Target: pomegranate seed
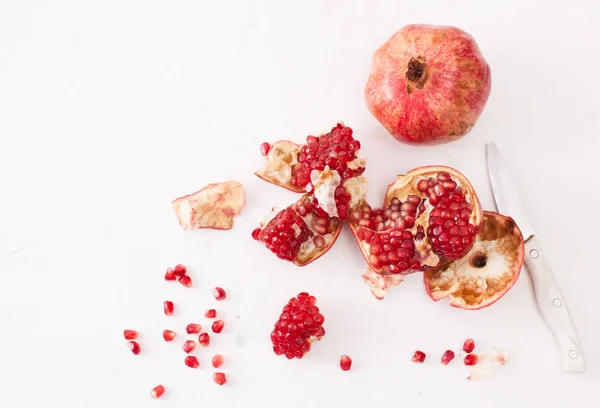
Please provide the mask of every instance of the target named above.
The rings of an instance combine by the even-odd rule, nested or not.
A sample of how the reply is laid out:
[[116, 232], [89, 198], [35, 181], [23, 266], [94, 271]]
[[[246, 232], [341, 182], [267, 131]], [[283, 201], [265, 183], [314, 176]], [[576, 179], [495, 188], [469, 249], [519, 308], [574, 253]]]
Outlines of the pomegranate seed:
[[161, 397], [164, 394], [165, 390], [164, 386], [160, 385], [158, 385], [151, 390], [151, 397], [155, 399], [157, 399]]
[[260, 145], [260, 151], [263, 156], [267, 156], [269, 151], [270, 151], [271, 146], [269, 143], [265, 142]]
[[210, 342], [210, 337], [208, 333], [201, 333], [199, 336], [199, 344], [205, 347], [209, 346]]
[[124, 330], [123, 335], [124, 333], [124, 338], [127, 340], [133, 340], [138, 338], [138, 332], [134, 330]]
[[187, 288], [191, 288], [192, 286], [192, 281], [190, 277], [186, 275], [179, 277], [179, 282], [184, 286]]
[[222, 330], [224, 326], [224, 322], [221, 320], [217, 320], [212, 323], [212, 331], [215, 333], [221, 333]]
[[175, 266], [174, 271], [175, 276], [179, 277], [183, 276], [187, 274], [187, 269], [184, 265], [180, 264], [179, 264]]
[[468, 353], [470, 353], [474, 350], [475, 346], [475, 343], [473, 339], [469, 338], [467, 339], [466, 339], [463, 345], [463, 350]]
[[226, 294], [224, 290], [223, 289], [219, 287], [215, 287], [212, 291], [213, 295], [217, 301], [220, 301], [225, 299], [226, 298]]
[[171, 268], [167, 268], [165, 275], [165, 280], [169, 281], [173, 281], [177, 279], [177, 277], [175, 274], [174, 270]]
[[226, 383], [226, 376], [225, 374], [220, 372], [215, 372], [217, 373], [213, 373], [213, 378], [214, 382], [218, 384], [218, 385], [222, 385]]
[[170, 330], [164, 330], [163, 333], [163, 337], [165, 341], [172, 341], [176, 336], [176, 332], [174, 332]]
[[186, 366], [196, 369], [197, 368], [201, 365], [200, 364], [196, 356], [187, 356], [184, 361]]
[[340, 366], [343, 371], [347, 371], [350, 370], [352, 363], [352, 361], [350, 357], [346, 355], [342, 355], [342, 356], [340, 360]]
[[441, 363], [445, 365], [447, 365], [454, 359], [455, 355], [455, 353], [454, 352], [450, 350], [446, 350], [441, 359]]
[[191, 340], [186, 340], [188, 341], [185, 341], [182, 347], [183, 351], [188, 354], [194, 350], [196, 346], [196, 344], [195, 342]]
[[206, 311], [204, 316], [207, 318], [215, 318], [216, 316], [216, 310], [214, 309], [210, 309]]
[[412, 358], [412, 362], [418, 363], [422, 363], [425, 361], [426, 355], [426, 354], [421, 351], [415, 351], [415, 352]]
[[200, 332], [201, 328], [202, 327], [198, 324], [188, 324], [186, 327], [186, 332], [189, 334], [196, 334]]
[[224, 360], [222, 356], [223, 355], [218, 354], [212, 357], [212, 364], [214, 368], [218, 368], [223, 364]]
[[468, 366], [472, 366], [476, 364], [479, 360], [479, 358], [477, 354], [468, 354], [466, 357], [465, 355], [464, 364]]
[[259, 228], [257, 228], [252, 231], [252, 235], [253, 239], [258, 240], [259, 240], [259, 235], [261, 231], [261, 229]]
[[128, 346], [134, 355], [138, 355], [140, 353], [141, 349], [139, 344], [135, 341], [128, 341]]
[[174, 305], [172, 301], [164, 301], [163, 307], [164, 309], [164, 314], [168, 316], [172, 316], [173, 314], [174, 309]]

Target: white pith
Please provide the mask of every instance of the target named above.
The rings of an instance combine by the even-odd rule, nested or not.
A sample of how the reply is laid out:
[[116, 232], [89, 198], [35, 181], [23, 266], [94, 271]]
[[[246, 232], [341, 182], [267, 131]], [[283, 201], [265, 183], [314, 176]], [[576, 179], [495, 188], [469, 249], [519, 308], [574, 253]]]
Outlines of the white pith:
[[281, 184], [287, 184], [291, 182], [292, 178], [292, 167], [298, 163], [298, 157], [301, 147], [294, 143], [287, 141], [278, 141], [272, 145], [266, 157], [266, 162], [264, 166], [257, 174], [266, 179]]
[[337, 170], [331, 170], [327, 165], [323, 171], [313, 170], [310, 175], [311, 183], [314, 188], [314, 195], [319, 205], [326, 213], [332, 217], [338, 217], [337, 206], [335, 200], [335, 191], [341, 182], [341, 178]]

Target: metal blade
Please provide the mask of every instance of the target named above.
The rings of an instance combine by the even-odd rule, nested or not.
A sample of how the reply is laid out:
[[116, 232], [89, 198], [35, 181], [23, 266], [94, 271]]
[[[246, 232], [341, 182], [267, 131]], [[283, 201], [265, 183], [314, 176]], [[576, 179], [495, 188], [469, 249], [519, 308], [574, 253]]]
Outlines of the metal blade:
[[534, 235], [534, 231], [530, 223], [522, 203], [517, 189], [514, 184], [500, 152], [494, 143], [488, 143], [486, 148], [488, 172], [491, 185], [496, 204], [499, 212], [504, 215], [513, 218], [522, 232], [525, 242]]

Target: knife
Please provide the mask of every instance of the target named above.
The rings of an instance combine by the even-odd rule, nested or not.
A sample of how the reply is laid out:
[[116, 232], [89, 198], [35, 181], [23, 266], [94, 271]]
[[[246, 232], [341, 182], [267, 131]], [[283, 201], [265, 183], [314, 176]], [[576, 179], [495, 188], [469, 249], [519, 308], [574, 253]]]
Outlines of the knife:
[[494, 143], [488, 143], [486, 147], [488, 173], [495, 201], [499, 212], [512, 218], [518, 225], [525, 241], [525, 256], [524, 260], [532, 278], [539, 310], [558, 341], [561, 353], [562, 369], [568, 372], [584, 372], [586, 368], [582, 349], [576, 333], [575, 326], [569, 312], [565, 298], [561, 293], [555, 278], [545, 259], [544, 253], [529, 221], [519, 195], [501, 155]]

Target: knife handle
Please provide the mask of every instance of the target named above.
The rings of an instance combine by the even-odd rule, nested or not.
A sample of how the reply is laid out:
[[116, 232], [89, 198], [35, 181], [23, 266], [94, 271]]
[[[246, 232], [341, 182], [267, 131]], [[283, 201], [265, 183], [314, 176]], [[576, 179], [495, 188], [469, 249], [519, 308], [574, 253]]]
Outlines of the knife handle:
[[570, 372], [584, 372], [586, 368], [582, 349], [575, 328], [574, 324], [569, 312], [566, 301], [559, 289], [557, 282], [545, 259], [544, 254], [536, 237], [532, 236], [525, 244], [525, 261], [533, 280], [538, 305], [541, 313], [557, 339], [561, 350], [562, 370]]

